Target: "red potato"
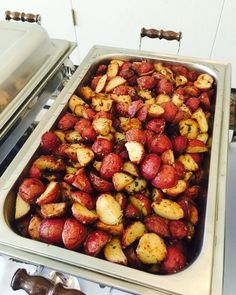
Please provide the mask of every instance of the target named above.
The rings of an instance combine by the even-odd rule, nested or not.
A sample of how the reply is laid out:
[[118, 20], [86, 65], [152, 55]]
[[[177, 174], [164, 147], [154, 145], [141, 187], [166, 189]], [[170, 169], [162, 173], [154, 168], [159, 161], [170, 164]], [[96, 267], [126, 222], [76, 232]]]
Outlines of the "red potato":
[[72, 114], [67, 112], [59, 121], [57, 125], [58, 127], [58, 129], [65, 131], [70, 129], [73, 128], [78, 120], [78, 118], [73, 115]]
[[40, 216], [34, 215], [33, 215], [30, 220], [28, 227], [28, 231], [30, 236], [33, 240], [38, 240], [40, 239], [40, 235], [39, 231], [41, 222], [42, 222], [42, 218]]
[[179, 220], [171, 220], [169, 224], [169, 226], [170, 232], [172, 237], [178, 239], [182, 239], [186, 237], [188, 233], [188, 227], [183, 221]]
[[161, 154], [161, 159], [163, 164], [165, 164], [173, 166], [175, 162], [174, 154], [172, 149], [169, 149], [165, 151]]
[[162, 103], [161, 106], [164, 110], [164, 114], [161, 116], [168, 122], [172, 122], [174, 119], [179, 110], [179, 108], [172, 102], [164, 102], [166, 103]]
[[133, 204], [129, 203], [128, 202], [125, 212], [125, 216], [126, 218], [135, 219], [139, 219], [142, 215], [141, 213]]
[[150, 130], [144, 130], [144, 132], [146, 137], [146, 141], [147, 147], [149, 143], [156, 134], [154, 131]]
[[84, 144], [78, 143], [74, 144], [67, 145], [69, 146], [64, 149], [64, 153], [65, 153], [67, 157], [69, 157], [70, 160], [75, 163], [76, 161], [77, 163], [77, 149], [81, 147], [84, 147]]
[[152, 190], [151, 197], [152, 201], [157, 202], [155, 203], [160, 203], [163, 198], [163, 192], [159, 189], [155, 188]]
[[172, 166], [168, 165], [162, 165], [158, 173], [154, 179], [152, 181], [152, 185], [157, 188], [163, 189], [170, 188], [176, 185], [177, 183], [177, 179], [175, 170]]
[[81, 133], [82, 137], [86, 140], [84, 141], [93, 142], [95, 140], [97, 135], [93, 127], [88, 127], [90, 128], [84, 129]]
[[172, 149], [172, 144], [170, 140], [166, 135], [160, 134], [154, 137], [149, 144], [149, 148], [150, 152], [157, 153], [157, 154], [161, 154], [167, 150]]
[[131, 246], [127, 247], [124, 251], [126, 256], [128, 260], [128, 264], [132, 267], [136, 269], [138, 269], [142, 270], [144, 267], [142, 263], [139, 259], [136, 252], [134, 247], [133, 246], [132, 244]]
[[123, 165], [122, 170], [125, 172], [129, 173], [131, 175], [138, 177], [139, 175], [139, 171], [137, 166], [133, 163], [129, 161], [127, 163], [126, 161]]
[[88, 119], [93, 119], [96, 114], [96, 113], [93, 109], [89, 108], [85, 108], [87, 109], [84, 109], [83, 114], [83, 118]]
[[190, 112], [185, 111], [181, 110], [179, 110], [174, 119], [172, 122], [172, 124], [178, 125], [177, 124], [182, 120], [186, 120], [190, 118], [191, 116]]
[[174, 186], [170, 188], [163, 189], [163, 192], [170, 197], [174, 198], [178, 196], [184, 192], [186, 190], [187, 186], [188, 186], [186, 181], [181, 179], [182, 180], [177, 180], [177, 184]]
[[47, 131], [49, 132], [44, 133], [41, 138], [41, 142], [40, 145], [43, 151], [48, 153], [52, 153], [56, 151], [56, 149], [60, 146], [61, 142], [57, 135], [53, 132], [51, 131]]
[[85, 254], [92, 256], [97, 256], [102, 249], [110, 240], [110, 235], [109, 235], [105, 232], [100, 230], [96, 230], [90, 233], [89, 233], [86, 239], [84, 244], [84, 248]]
[[84, 168], [82, 168], [78, 170], [74, 176], [73, 179], [72, 185], [82, 191], [89, 193], [92, 191], [92, 188], [89, 180], [85, 173], [85, 172]]
[[145, 225], [141, 222], [140, 221], [136, 221], [126, 227], [123, 233], [122, 240], [122, 244], [123, 248], [125, 248], [129, 246], [137, 240], [143, 236], [146, 231]]
[[43, 173], [44, 171], [57, 172], [61, 172], [65, 170], [66, 168], [66, 166], [64, 160], [60, 159], [57, 159], [56, 157], [48, 155], [42, 155], [34, 161], [33, 166], [37, 168]]
[[194, 97], [190, 97], [185, 103], [187, 107], [191, 110], [192, 113], [196, 111], [198, 109], [200, 102], [199, 98]]
[[104, 74], [104, 76], [103, 74], [99, 80], [98, 80], [95, 90], [96, 94], [97, 93], [103, 92], [102, 91], [104, 88], [106, 84], [107, 78], [108, 80], [108, 75]]
[[88, 210], [87, 208], [79, 203], [76, 202], [72, 204], [71, 210], [74, 217], [77, 220], [81, 223], [84, 224], [90, 224], [94, 222], [98, 219], [98, 217], [95, 211]]
[[116, 77], [111, 78], [107, 84], [105, 88], [105, 92], [108, 93], [112, 91], [118, 86], [122, 85], [126, 83], [126, 81], [123, 77], [119, 76], [114, 76]]
[[142, 89], [146, 90], [147, 89], [153, 89], [156, 85], [157, 82], [156, 79], [150, 76], [142, 76], [137, 79], [138, 86]]
[[68, 143], [64, 143], [62, 144], [58, 147], [54, 153], [54, 155], [61, 157], [65, 157], [66, 158], [67, 156], [66, 151], [70, 146], [70, 144]]
[[96, 76], [102, 75], [106, 73], [107, 69], [107, 65], [101, 64], [100, 66], [99, 64], [97, 71], [96, 72]]
[[183, 179], [185, 175], [185, 169], [184, 165], [179, 161], [177, 159], [174, 164], [175, 172], [176, 170], [176, 175], [177, 179]]
[[65, 222], [62, 233], [62, 238], [64, 246], [68, 249], [73, 250], [78, 250], [82, 244], [85, 240], [87, 236], [87, 230], [85, 226], [80, 223], [76, 220], [72, 218], [68, 218]]
[[23, 200], [21, 196], [20, 196], [18, 192], [16, 199], [15, 208], [15, 220], [20, 219], [27, 215], [29, 212], [31, 208], [30, 204]]
[[83, 167], [89, 165], [92, 160], [93, 162], [94, 157], [95, 157], [94, 153], [90, 148], [86, 147], [81, 147], [77, 149], [77, 160], [80, 166]]
[[111, 194], [107, 193], [103, 193], [97, 198], [96, 205], [96, 209], [99, 219], [104, 223], [110, 225], [115, 225], [121, 223], [123, 213], [120, 205]]
[[137, 129], [131, 129], [127, 131], [125, 135], [126, 135], [126, 139], [128, 142], [131, 141], [135, 141], [140, 143], [144, 145], [146, 142], [146, 136], [143, 130]]
[[151, 154], [146, 155], [142, 162], [140, 166], [140, 169], [142, 174], [145, 179], [150, 180], [154, 178], [157, 174], [159, 170], [161, 163], [161, 159], [158, 155], [154, 154], [151, 153]]
[[120, 206], [121, 210], [125, 210], [127, 203], [127, 198], [125, 194], [123, 193], [117, 192], [119, 193], [116, 193], [114, 197], [115, 197], [115, 199], [118, 203]]
[[87, 129], [87, 128], [91, 127], [91, 121], [88, 119], [83, 118], [81, 119], [75, 124], [74, 129], [81, 134], [83, 130]]
[[207, 74], [200, 74], [197, 78], [196, 82], [195, 80], [194, 82], [194, 86], [201, 90], [207, 90], [211, 88], [214, 81], [212, 77], [213, 76], [211, 76]]
[[198, 75], [196, 71], [193, 70], [188, 72], [187, 77], [189, 81], [194, 82], [197, 78]]
[[170, 82], [165, 78], [164, 78], [160, 80], [159, 79], [157, 87], [157, 92], [160, 94], [161, 93], [169, 95], [173, 92], [173, 84]]
[[162, 265], [163, 272], [169, 274], [174, 273], [179, 271], [186, 266], [186, 259], [183, 253], [179, 248], [172, 246], [168, 246], [167, 249], [167, 253], [166, 257], [163, 262], [163, 267]]
[[201, 106], [202, 107], [204, 111], [209, 111], [210, 109], [210, 101], [209, 96], [207, 92], [203, 92], [203, 94], [202, 92], [198, 98], [200, 102]]
[[109, 140], [102, 138], [97, 138], [94, 142], [92, 146], [92, 149], [95, 154], [100, 158], [101, 158], [108, 154], [112, 152], [113, 147], [113, 143]]
[[33, 164], [30, 169], [29, 172], [29, 177], [33, 179], [39, 179], [43, 177], [41, 176], [43, 176], [41, 171], [37, 166]]
[[132, 118], [135, 116], [138, 111], [142, 108], [143, 104], [142, 100], [135, 100], [137, 101], [133, 101], [128, 107], [128, 116]]
[[189, 220], [192, 224], [196, 225], [198, 222], [199, 217], [198, 216], [198, 210], [196, 206], [192, 204], [190, 206], [190, 216]]
[[181, 196], [178, 200], [177, 202], [181, 207], [184, 212], [184, 218], [187, 220], [189, 220], [191, 215], [191, 206], [193, 203], [193, 201], [191, 199], [184, 196]]
[[43, 183], [40, 180], [32, 178], [26, 178], [22, 183], [19, 188], [19, 194], [24, 201], [30, 204], [34, 204], [37, 198], [45, 191], [45, 187]]
[[[128, 80], [132, 79], [135, 75], [134, 71], [130, 69], [121, 69], [119, 73], [120, 76], [127, 80]], [[130, 86], [131, 85], [133, 84], [129, 82]]]
[[177, 136], [175, 137], [174, 137], [172, 141], [174, 153], [177, 155], [179, 155], [185, 152], [187, 145], [188, 141], [186, 137], [182, 136]]
[[59, 245], [62, 244], [62, 234], [65, 222], [65, 220], [60, 218], [54, 218], [50, 219], [45, 219], [40, 223], [39, 230], [39, 236], [40, 240], [46, 243], [51, 244]]
[[140, 76], [151, 74], [154, 70], [154, 66], [150, 63], [146, 61], [141, 61], [143, 62], [133, 62], [132, 65], [131, 64], [133, 70]]
[[112, 114], [110, 112], [104, 111], [98, 111], [100, 112], [96, 112], [95, 117], [94, 115], [93, 119], [106, 118], [112, 120]]
[[107, 179], [107, 180], [111, 179], [114, 174], [115, 173], [121, 171], [123, 164], [123, 163], [120, 156], [115, 154], [116, 153], [110, 153], [104, 157], [102, 163], [101, 167], [100, 172], [101, 177]]
[[150, 214], [151, 212], [151, 205], [149, 200], [148, 197], [145, 196], [141, 194], [133, 194], [135, 195], [131, 195], [129, 199], [130, 203], [136, 207], [141, 213], [144, 216], [146, 216]]
[[198, 97], [200, 93], [199, 89], [197, 87], [193, 86], [186, 86], [183, 88], [185, 95], [192, 97]]
[[74, 191], [76, 192], [71, 192], [70, 197], [70, 198], [72, 201], [73, 202], [77, 202], [84, 206], [89, 210], [95, 209], [94, 208], [95, 203], [94, 201], [91, 195], [91, 194], [85, 192], [79, 191]]
[[95, 92], [88, 86], [84, 86], [80, 89], [79, 94], [78, 92], [76, 89], [76, 94], [77, 92], [78, 93], [80, 97], [80, 95], [87, 101], [91, 101], [92, 97], [96, 96], [95, 95]]
[[163, 116], [165, 115], [163, 115], [165, 111], [163, 107], [157, 104], [150, 104], [149, 108], [148, 109], [148, 115], [151, 117], [155, 118]]
[[145, 153], [144, 147], [141, 143], [134, 141], [130, 141], [125, 144], [126, 149], [127, 149], [130, 161], [136, 164], [142, 163], [141, 162], [143, 158]]
[[186, 150], [187, 153], [200, 153], [207, 152], [208, 150], [207, 146], [200, 140], [196, 139], [189, 139], [188, 142]]
[[95, 90], [100, 79], [101, 79], [102, 75], [97, 75], [99, 76], [95, 76], [92, 80], [90, 85], [92, 90]]
[[116, 103], [116, 110], [119, 115], [124, 117], [127, 116], [128, 116], [128, 112], [129, 104], [125, 102], [118, 102], [120, 103]]
[[188, 77], [188, 72], [189, 72], [187, 68], [183, 66], [179, 65], [175, 65], [171, 67], [172, 70], [176, 76], [182, 75], [186, 77]]
[[113, 185], [112, 183], [105, 180], [98, 176], [95, 172], [91, 171], [89, 174], [89, 177], [92, 185], [95, 190], [99, 192], [109, 192], [113, 190]]
[[104, 249], [104, 257], [107, 258], [105, 259], [114, 263], [122, 264], [123, 265], [127, 265], [128, 263], [127, 258], [124, 253], [122, 249], [121, 242], [119, 238], [112, 238], [110, 242], [107, 243]]
[[44, 218], [48, 218], [63, 217], [66, 213], [67, 209], [67, 205], [66, 202], [60, 202], [62, 203], [57, 203], [43, 204], [41, 207], [41, 213]]
[[148, 116], [148, 111], [150, 107], [150, 105], [144, 105], [138, 112], [136, 116], [140, 121], [145, 122]]
[[53, 203], [57, 202], [59, 200], [60, 188], [59, 183], [54, 181], [51, 181], [48, 185], [45, 191], [37, 198], [36, 203], [41, 206], [42, 205], [46, 204]]
[[121, 172], [117, 172], [113, 174], [112, 180], [113, 184], [116, 191], [120, 191], [124, 189], [125, 187], [133, 182], [133, 178], [129, 175], [125, 173]]
[[188, 198], [192, 200], [196, 199], [198, 197], [201, 190], [200, 186], [198, 185], [194, 185], [192, 186], [187, 188], [184, 193], [183, 196]]
[[121, 236], [123, 234], [124, 228], [123, 223], [120, 223], [116, 225], [108, 225], [104, 223], [99, 220], [97, 222], [96, 220], [95, 226], [97, 229], [107, 232], [109, 234], [116, 236]]
[[146, 128], [149, 130], [153, 131], [158, 134], [162, 134], [164, 131], [165, 127], [165, 123], [166, 123], [164, 119], [156, 119], [156, 118], [151, 120], [146, 124]]
[[145, 225], [148, 231], [148, 232], [152, 232], [157, 234], [160, 236], [165, 238], [170, 236], [169, 227], [169, 220], [168, 220], [165, 218], [155, 215], [148, 215], [150, 216], [146, 216], [144, 220]]
[[135, 92], [134, 88], [131, 87], [126, 85], [122, 85], [117, 87], [113, 90], [113, 94], [120, 95], [128, 95], [132, 96], [136, 93]]

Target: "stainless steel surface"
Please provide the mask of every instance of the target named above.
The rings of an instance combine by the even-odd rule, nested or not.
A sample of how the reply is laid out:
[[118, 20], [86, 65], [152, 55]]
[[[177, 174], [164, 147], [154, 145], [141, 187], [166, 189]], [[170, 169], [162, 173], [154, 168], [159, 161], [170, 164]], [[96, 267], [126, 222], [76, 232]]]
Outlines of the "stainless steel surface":
[[61, 40], [52, 40], [52, 46], [53, 50], [47, 60], [45, 60], [30, 80], [18, 94], [14, 98], [7, 106], [0, 115], [0, 141], [4, 137], [16, 121], [24, 115], [27, 108], [32, 102], [37, 94], [41, 91], [48, 81], [56, 72], [65, 60], [76, 46], [75, 43], [67, 41]]
[[[225, 211], [225, 197], [227, 158], [230, 86], [230, 66], [226, 63], [194, 59], [176, 56], [162, 55], [146, 52], [131, 51], [113, 48], [95, 47], [88, 55], [60, 95], [55, 103], [38, 126], [30, 138], [0, 180], [0, 206], [2, 229], [4, 236], [0, 236], [0, 251], [13, 256], [17, 255], [25, 260], [34, 262], [42, 260], [53, 268], [79, 275], [83, 273], [87, 279], [105, 283], [106, 285], [117, 286], [122, 289], [135, 292], [139, 290], [136, 294], [176, 294], [193, 295], [222, 294], [223, 264]], [[207, 204], [202, 246], [199, 256], [186, 270], [176, 274], [165, 276], [158, 276], [133, 269], [64, 249], [34, 241], [19, 236], [9, 228], [14, 209], [15, 191], [19, 177], [24, 173], [25, 169], [39, 145], [41, 135], [53, 125], [69, 99], [82, 80], [86, 84], [86, 74], [90, 68], [103, 59], [110, 59], [119, 58], [128, 59], [145, 58], [156, 59], [176, 63], [186, 64], [190, 67], [207, 72], [214, 76], [217, 82], [217, 94], [215, 108], [215, 115], [210, 167]], [[218, 215], [219, 205], [222, 213]], [[214, 294], [212, 290], [217, 290]]]

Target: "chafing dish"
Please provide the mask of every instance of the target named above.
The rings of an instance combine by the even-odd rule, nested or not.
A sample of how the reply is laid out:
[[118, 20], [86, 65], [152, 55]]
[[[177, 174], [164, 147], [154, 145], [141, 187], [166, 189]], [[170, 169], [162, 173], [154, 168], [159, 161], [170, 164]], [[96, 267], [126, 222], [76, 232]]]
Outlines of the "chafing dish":
[[[32, 135], [1, 178], [0, 183], [0, 219], [1, 223], [0, 252], [31, 262], [39, 263], [94, 281], [138, 294], [150, 294], [213, 295], [222, 294], [223, 267], [224, 253], [225, 198], [227, 162], [230, 89], [230, 65], [226, 63], [169, 55], [161, 55], [149, 52], [142, 52], [106, 47], [94, 46], [61, 93], [52, 107], [39, 124]], [[66, 103], [79, 86], [85, 85], [94, 72], [97, 65], [102, 61], [108, 61], [112, 59], [137, 60], [148, 59], [162, 61], [170, 63], [185, 65], [190, 68], [213, 75], [217, 84], [214, 108], [214, 119], [211, 129], [212, 143], [209, 170], [207, 197], [201, 213], [202, 219], [197, 233], [198, 239], [195, 250], [195, 255], [191, 264], [184, 270], [178, 273], [170, 275], [156, 275], [133, 269], [79, 253], [28, 239], [19, 236], [14, 230], [13, 224], [16, 193], [17, 188], [20, 182], [26, 174], [27, 169], [32, 162], [40, 142], [40, 138], [43, 133], [53, 127], [57, 119], [66, 109]]]

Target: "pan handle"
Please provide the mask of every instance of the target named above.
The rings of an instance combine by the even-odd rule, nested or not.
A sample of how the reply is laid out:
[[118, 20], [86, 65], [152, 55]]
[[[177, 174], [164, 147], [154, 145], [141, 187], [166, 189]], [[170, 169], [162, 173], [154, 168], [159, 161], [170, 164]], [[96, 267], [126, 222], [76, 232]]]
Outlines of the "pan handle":
[[24, 269], [18, 269], [14, 275], [11, 282], [11, 286], [13, 290], [18, 290], [22, 289], [28, 294], [33, 294], [38, 295], [36, 294], [45, 295], [85, 295], [85, 294], [78, 290], [74, 289], [65, 288], [61, 283], [55, 284], [51, 281], [45, 278], [46, 277], [31, 275], [27, 274], [26, 270]]
[[14, 11], [9, 11], [9, 10], [5, 12], [5, 20], [9, 20], [8, 21], [12, 20], [26, 22], [34, 23], [40, 24], [41, 22], [41, 16], [38, 14], [27, 13]]
[[155, 38], [169, 40], [175, 40], [179, 42], [181, 40], [182, 36], [182, 32], [167, 31], [154, 29], [150, 29], [142, 28], [140, 34], [141, 38], [146, 37], [154, 39]]

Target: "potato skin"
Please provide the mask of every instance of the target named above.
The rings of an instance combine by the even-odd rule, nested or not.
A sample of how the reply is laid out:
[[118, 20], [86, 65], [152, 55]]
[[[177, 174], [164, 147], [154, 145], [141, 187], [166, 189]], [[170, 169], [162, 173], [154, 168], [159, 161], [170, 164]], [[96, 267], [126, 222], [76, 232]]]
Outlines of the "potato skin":
[[91, 171], [89, 174], [89, 176], [91, 183], [95, 190], [97, 190], [99, 192], [108, 192], [113, 190], [113, 184], [102, 178], [98, 176], [95, 172]]
[[78, 118], [74, 116], [70, 113], [67, 112], [59, 121], [57, 126], [58, 126], [59, 129], [65, 131], [74, 127], [74, 126], [78, 120]]
[[123, 164], [123, 163], [120, 157], [114, 153], [110, 153], [104, 157], [102, 163], [101, 167], [100, 172], [101, 177], [107, 179], [107, 180], [111, 179], [114, 173], [121, 171]]
[[137, 129], [131, 129], [126, 132], [126, 140], [129, 141], [135, 141], [140, 143], [144, 145], [146, 142], [146, 136], [143, 130]]
[[186, 224], [183, 221], [179, 220], [172, 220], [171, 222], [170, 220], [169, 227], [171, 235], [173, 238], [182, 239], [187, 236], [188, 232], [188, 228]]
[[89, 233], [84, 243], [84, 250], [87, 255], [93, 256], [97, 256], [104, 246], [109, 242], [110, 238], [110, 236], [105, 232], [100, 230], [96, 230], [90, 233]]
[[56, 149], [60, 146], [61, 142], [60, 140], [54, 132], [50, 131], [44, 133], [41, 138], [41, 144], [40, 142], [41, 148], [42, 148], [44, 152], [50, 153], [56, 151]]
[[19, 193], [23, 200], [30, 204], [34, 204], [37, 198], [45, 191], [45, 187], [43, 183], [39, 180], [34, 178], [26, 178], [22, 183], [19, 188]]
[[76, 250], [79, 248], [86, 238], [87, 234], [87, 230], [85, 226], [80, 223], [76, 220], [72, 218], [68, 218], [65, 222], [62, 233], [62, 238], [64, 246], [68, 249], [72, 250]]
[[175, 170], [172, 166], [168, 165], [162, 165], [160, 168], [160, 169], [156, 176], [152, 181], [152, 185], [157, 188], [163, 189], [170, 188], [176, 185], [177, 183], [177, 179]]
[[109, 140], [102, 138], [97, 138], [94, 142], [92, 146], [92, 149], [95, 154], [100, 158], [101, 158], [108, 154], [112, 152], [113, 146], [112, 142]]
[[169, 221], [166, 219], [162, 217], [155, 215], [148, 215], [150, 216], [146, 216], [144, 220], [145, 225], [148, 231], [157, 234], [162, 237], [168, 237], [170, 236], [169, 227]]
[[160, 154], [169, 149], [172, 149], [172, 144], [170, 140], [166, 135], [162, 134], [155, 136], [151, 141], [149, 145], [149, 148], [151, 152], [155, 153]]
[[64, 219], [58, 218], [54, 218], [50, 219], [43, 219], [39, 227], [39, 236], [40, 240], [49, 244], [53, 244], [58, 245], [62, 244], [62, 234], [65, 221]]
[[161, 158], [157, 155], [153, 153], [146, 155], [142, 162], [140, 166], [140, 169], [142, 174], [145, 179], [150, 180], [154, 178], [157, 174], [161, 165]]
[[176, 247], [172, 246], [168, 246], [167, 249], [167, 254], [165, 260], [164, 259], [162, 268], [163, 272], [169, 274], [174, 273], [181, 270], [186, 264], [186, 259], [184, 255], [180, 249]]

